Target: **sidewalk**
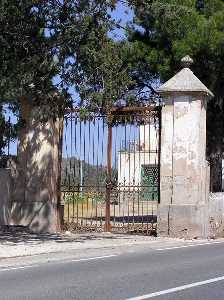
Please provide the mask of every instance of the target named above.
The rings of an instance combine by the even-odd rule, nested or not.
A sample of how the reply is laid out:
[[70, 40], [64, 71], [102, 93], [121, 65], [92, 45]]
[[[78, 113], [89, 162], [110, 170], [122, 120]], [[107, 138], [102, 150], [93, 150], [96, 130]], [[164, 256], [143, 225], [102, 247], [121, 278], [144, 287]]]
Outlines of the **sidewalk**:
[[23, 229], [19, 230], [11, 230], [0, 230], [0, 260], [11, 258], [53, 253], [77, 253], [86, 254], [88, 250], [113, 249], [127, 249], [132, 250], [136, 247], [146, 247], [152, 250], [158, 248], [174, 247], [209, 242], [206, 240], [189, 240], [153, 237], [149, 236], [102, 233], [70, 234], [72, 233], [58, 234], [33, 234]]
[[95, 249], [117, 247], [123, 246], [140, 245], [155, 243], [158, 240], [154, 237], [144, 236], [122, 235], [117, 235], [109, 233], [95, 233], [73, 234], [69, 233], [61, 234], [33, 234], [28, 232], [20, 231], [12, 232], [14, 231], [0, 231], [0, 259], [14, 257], [27, 256], [48, 253], [62, 252], [74, 250], [81, 251], [89, 249]]

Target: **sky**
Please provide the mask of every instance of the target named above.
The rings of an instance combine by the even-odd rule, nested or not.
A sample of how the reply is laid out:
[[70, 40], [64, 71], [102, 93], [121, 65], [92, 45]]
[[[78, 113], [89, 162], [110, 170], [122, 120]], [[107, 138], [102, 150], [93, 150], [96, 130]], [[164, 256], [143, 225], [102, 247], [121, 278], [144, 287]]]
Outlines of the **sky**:
[[[108, 128], [106, 123], [106, 119], [101, 117], [96, 117], [92, 120], [82, 121], [78, 118], [76, 114], [72, 114], [72, 119], [70, 114], [67, 118], [64, 128], [63, 149], [63, 157], [68, 159], [72, 157], [76, 157], [77, 159], [84, 160], [89, 163], [95, 165], [106, 165], [107, 157]], [[128, 147], [130, 143], [139, 140], [139, 126], [135, 124], [131, 124], [123, 125], [120, 124], [112, 127], [112, 136], [113, 141], [112, 146], [112, 155], [113, 159], [112, 164], [115, 165], [117, 164], [117, 154], [120, 150]]]
[[[82, 137], [78, 136], [76, 138], [78, 146], [75, 152], [75, 134], [71, 132], [71, 124], [69, 121], [67, 127], [65, 126], [64, 134], [63, 151], [63, 156], [67, 158], [74, 156], [80, 159], [84, 159], [92, 164], [96, 164], [97, 156], [93, 160], [92, 153], [90, 158], [89, 156], [89, 152], [94, 153], [92, 152], [99, 153], [99, 163], [106, 165], [106, 153], [105, 148], [107, 144], [107, 135], [106, 130], [104, 131], [103, 127], [103, 123], [99, 120], [99, 125], [100, 129], [98, 143], [91, 141], [94, 137], [92, 132], [94, 129], [92, 125], [90, 127], [91, 134], [89, 134], [88, 123], [85, 127], [84, 123], [82, 126]], [[125, 24], [133, 19], [133, 12], [125, 6], [120, 3], [115, 11], [111, 14], [113, 18], [117, 21], [121, 21], [121, 25], [125, 27]], [[114, 138], [116, 135], [116, 142], [113, 143], [113, 158], [116, 160], [117, 156], [118, 155], [114, 155], [122, 145], [125, 139], [125, 131], [124, 127], [120, 126], [118, 128], [114, 128], [113, 131]], [[127, 131], [129, 135], [128, 139], [129, 141], [138, 139], [136, 137], [138, 130], [133, 126], [127, 126]], [[111, 35], [111, 37], [117, 40], [125, 39], [125, 33], [123, 29], [116, 29]], [[88, 154], [86, 154], [84, 158], [83, 139], [85, 135], [85, 141]], [[75, 125], [73, 121], [73, 132], [79, 125], [78, 132], [81, 124]], [[78, 98], [78, 96], [74, 91], [74, 96]], [[101, 149], [103, 145], [103, 154]], [[112, 164], [116, 164], [115, 160]]]
[[[126, 6], [120, 3], [118, 5], [116, 10], [112, 12], [112, 16], [115, 20], [120, 21], [123, 26], [128, 22], [132, 20], [133, 16], [133, 11], [132, 11]], [[120, 40], [125, 38], [125, 34], [123, 29], [116, 29], [111, 35], [111, 37], [117, 40]], [[17, 141], [10, 143], [10, 154], [15, 155], [17, 152]], [[16, 116], [12, 115], [10, 112], [6, 111], [6, 119], [11, 118], [11, 122], [15, 123], [18, 121], [17, 120]], [[78, 98], [78, 95], [72, 87], [70, 90], [75, 100], [76, 99]], [[56, 81], [57, 83], [57, 78]]]
[[[121, 4], [118, 4], [117, 8], [112, 14], [113, 17], [118, 21], [122, 20], [121, 21], [121, 25], [124, 26], [125, 26], [126, 23], [132, 21], [134, 15], [132, 10], [126, 6], [120, 3]], [[125, 38], [125, 34], [123, 30], [123, 29], [118, 30], [117, 28], [114, 33], [116, 39], [121, 39]]]

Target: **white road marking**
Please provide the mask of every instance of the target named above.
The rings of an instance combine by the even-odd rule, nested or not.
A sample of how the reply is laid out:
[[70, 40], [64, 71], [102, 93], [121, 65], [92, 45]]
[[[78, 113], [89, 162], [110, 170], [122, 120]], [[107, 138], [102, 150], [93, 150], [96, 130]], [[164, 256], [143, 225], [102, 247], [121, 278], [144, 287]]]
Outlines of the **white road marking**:
[[37, 266], [38, 265], [27, 265], [27, 266], [13, 267], [0, 269], [0, 272], [10, 271], [15, 270], [25, 269], [30, 268]]
[[128, 300], [143, 300], [156, 297], [167, 294], [169, 294], [185, 290], [200, 286], [201, 286], [217, 282], [222, 281], [224, 280], [224, 276], [220, 277], [219, 277], [203, 281], [197, 282], [190, 284], [185, 285], [169, 289], [156, 292], [144, 295], [131, 298], [125, 299]]
[[117, 255], [113, 254], [115, 255], [100, 256], [96, 257], [86, 258], [71, 260], [71, 262], [78, 262], [87, 261], [96, 260], [108, 258], [119, 256]]
[[207, 245], [220, 244], [224, 243], [224, 241], [218, 241], [214, 242], [207, 242], [203, 243], [193, 244], [178, 246], [164, 248], [160, 248], [154, 249], [157, 251], [162, 251], [169, 250], [178, 249], [192, 247], [203, 246]]
[[[64, 263], [75, 262], [90, 261], [104, 259], [118, 256], [118, 253], [116, 256], [115, 254], [113, 255], [102, 256], [86, 258], [70, 260], [60, 261], [62, 262], [56, 261], [51, 263], [62, 264]], [[21, 270], [30, 268], [39, 267], [44, 265], [44, 262], [43, 264], [39, 264], [27, 265], [15, 267], [5, 268], [0, 269], [0, 272], [3, 272], [17, 270]]]

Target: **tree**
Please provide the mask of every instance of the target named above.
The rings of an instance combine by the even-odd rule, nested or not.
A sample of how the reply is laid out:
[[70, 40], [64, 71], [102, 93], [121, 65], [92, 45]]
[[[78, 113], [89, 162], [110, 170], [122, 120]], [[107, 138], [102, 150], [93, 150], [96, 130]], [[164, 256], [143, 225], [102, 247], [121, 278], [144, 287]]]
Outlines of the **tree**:
[[138, 88], [142, 90], [147, 87], [152, 87], [155, 80], [165, 81], [171, 77], [180, 67], [180, 61], [182, 57], [188, 54], [194, 59], [193, 72], [215, 93], [215, 98], [208, 103], [208, 111], [207, 126], [208, 138], [207, 153], [209, 158], [218, 158], [219, 162], [223, 155], [224, 147], [224, 71], [223, 73], [224, 63], [223, 59], [224, 53], [224, 0], [162, 0], [132, 0], [128, 2], [133, 8], [135, 13], [135, 17], [132, 24], [129, 28], [128, 38], [136, 54], [134, 60], [138, 62], [133, 64], [134, 73], [137, 78]]
[[[74, 87], [83, 97], [83, 91], [90, 93], [90, 89], [95, 94], [106, 93], [105, 85], [108, 80], [112, 84], [111, 79], [104, 78], [106, 73], [103, 69], [107, 68], [107, 73], [113, 65], [119, 57], [119, 51], [120, 47], [116, 46], [108, 36], [108, 32], [114, 28], [115, 24], [109, 13], [115, 6], [116, 0], [99, 1], [69, 0], [63, 1], [14, 0], [10, 1], [2, 1], [0, 8], [0, 36], [1, 44], [0, 55], [1, 101], [18, 101], [19, 97], [28, 96], [34, 105], [45, 105], [49, 114], [52, 110], [57, 113], [62, 113], [64, 108], [71, 105], [71, 98], [68, 92], [69, 88]], [[108, 95], [109, 100], [111, 97], [111, 90]], [[120, 79], [119, 72], [116, 72]], [[114, 59], [112, 63], [112, 54]], [[104, 84], [102, 89], [103, 80]]]
[[[57, 1], [29, 0], [14, 0], [10, 1], [2, 1], [0, 7], [0, 37], [1, 41], [0, 56], [0, 81], [2, 86], [0, 97], [2, 103], [9, 103], [13, 109], [17, 109], [24, 120], [19, 136], [18, 165], [14, 188], [13, 200], [25, 201], [22, 211], [19, 207], [21, 217], [33, 213], [27, 203], [34, 198], [36, 194], [40, 201], [48, 199], [53, 208], [52, 222], [55, 226], [60, 224], [60, 196], [57, 190], [60, 184], [61, 134], [61, 120], [56, 117], [62, 117], [67, 107], [72, 106], [72, 97], [69, 93], [69, 88], [73, 87], [80, 94], [82, 106], [107, 112], [116, 100], [120, 98], [130, 83], [130, 79], [126, 72], [126, 67], [120, 58], [126, 48], [113, 42], [107, 33], [114, 28], [115, 24], [109, 13], [115, 6], [115, 0], [61, 0]], [[48, 149], [45, 154], [41, 154], [42, 162], [38, 163], [36, 156], [37, 152], [44, 149]], [[1, 132], [6, 133], [5, 123], [2, 121]], [[50, 121], [40, 125], [39, 121]], [[24, 102], [30, 104], [26, 108]], [[46, 215], [50, 210], [46, 208]]]
[[[0, 103], [9, 103], [14, 110], [19, 110], [19, 102], [21, 98], [25, 98], [34, 105], [41, 108], [40, 118], [45, 120], [53, 116], [63, 115], [66, 107], [71, 107], [73, 103], [72, 95], [68, 93], [71, 87], [80, 95], [81, 100], [80, 104], [97, 109], [108, 110], [111, 105], [123, 96], [131, 82], [123, 57], [127, 49], [122, 43], [116, 44], [107, 34], [117, 26], [110, 14], [116, 6], [116, 0], [88, 0], [45, 1], [41, 0], [14, 0], [10, 1], [2, 0], [0, 6], [0, 39], [1, 43], [0, 54]], [[1, 136], [5, 132], [2, 123], [1, 130]]]
[[[122, 69], [126, 70], [126, 66], [122, 66], [121, 56], [123, 49], [120, 45], [114, 44], [108, 34], [116, 25], [109, 12], [115, 9], [116, 0], [88, 0], [45, 1], [41, 0], [2, 0], [0, 4], [0, 102], [1, 106], [7, 103], [15, 111], [19, 111], [20, 99], [24, 98], [33, 105], [40, 108], [40, 119], [46, 120], [51, 117], [62, 116], [66, 107], [71, 107], [73, 103], [72, 95], [68, 92], [71, 87], [79, 93], [81, 98], [80, 104], [97, 109], [108, 109], [116, 99], [121, 97], [131, 80]], [[0, 134], [3, 142], [7, 135], [7, 127], [1, 110], [1, 119]], [[2, 142], [0, 148], [5, 147]]]
[[10, 138], [11, 133], [10, 130], [11, 126], [5, 119], [4, 115], [1, 112], [0, 117], [0, 128], [4, 128], [4, 133], [0, 134], [0, 155], [3, 155], [4, 153], [4, 149], [7, 145], [8, 142]]

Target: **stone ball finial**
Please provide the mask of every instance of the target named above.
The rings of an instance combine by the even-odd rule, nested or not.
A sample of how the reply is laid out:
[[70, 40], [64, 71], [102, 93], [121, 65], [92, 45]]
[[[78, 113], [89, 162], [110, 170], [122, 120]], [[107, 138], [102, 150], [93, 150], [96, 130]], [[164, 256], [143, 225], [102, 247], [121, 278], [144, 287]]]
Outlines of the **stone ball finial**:
[[181, 59], [181, 65], [185, 68], [189, 68], [193, 63], [194, 62], [192, 58], [188, 55], [184, 57]]

